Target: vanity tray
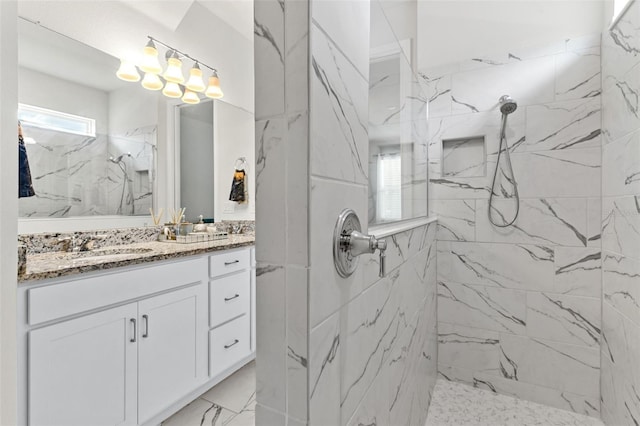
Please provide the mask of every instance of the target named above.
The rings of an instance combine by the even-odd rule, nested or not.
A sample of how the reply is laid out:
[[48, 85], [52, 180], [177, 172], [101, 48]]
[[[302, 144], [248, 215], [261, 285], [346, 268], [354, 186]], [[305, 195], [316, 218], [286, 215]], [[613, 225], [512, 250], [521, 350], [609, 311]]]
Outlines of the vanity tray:
[[198, 243], [208, 242], [217, 240], [228, 239], [228, 233], [226, 232], [207, 233], [201, 232], [197, 233], [190, 233], [185, 236], [176, 236], [176, 240], [162, 239], [163, 235], [159, 236], [161, 237], [160, 241], [175, 243], [183, 244]]

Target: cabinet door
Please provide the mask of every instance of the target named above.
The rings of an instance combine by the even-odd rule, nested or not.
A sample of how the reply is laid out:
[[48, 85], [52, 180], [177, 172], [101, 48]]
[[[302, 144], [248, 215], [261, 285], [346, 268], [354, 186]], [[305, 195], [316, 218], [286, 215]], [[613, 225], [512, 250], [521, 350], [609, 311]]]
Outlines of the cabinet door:
[[137, 304], [130, 304], [116, 308], [31, 331], [29, 335], [29, 424], [34, 426], [57, 425], [71, 426], [136, 425], [136, 378], [137, 346], [135, 340], [135, 321], [137, 317]]
[[138, 422], [143, 423], [202, 384], [207, 380], [207, 351], [208, 294], [206, 282], [198, 285], [151, 298], [139, 302], [139, 322], [138, 395]]

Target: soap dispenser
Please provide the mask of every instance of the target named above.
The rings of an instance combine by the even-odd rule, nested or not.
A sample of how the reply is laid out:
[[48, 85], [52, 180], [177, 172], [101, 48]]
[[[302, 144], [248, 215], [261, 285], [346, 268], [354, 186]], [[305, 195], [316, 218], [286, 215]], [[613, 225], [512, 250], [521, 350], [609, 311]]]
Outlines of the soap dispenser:
[[207, 226], [204, 222], [203, 219], [203, 215], [199, 215], [199, 221], [194, 227], [194, 232], [207, 232]]

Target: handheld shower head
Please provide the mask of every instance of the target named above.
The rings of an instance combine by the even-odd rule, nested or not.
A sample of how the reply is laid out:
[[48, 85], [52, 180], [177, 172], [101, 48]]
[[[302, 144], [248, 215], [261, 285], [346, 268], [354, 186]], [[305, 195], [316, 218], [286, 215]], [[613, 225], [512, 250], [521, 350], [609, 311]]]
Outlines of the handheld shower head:
[[513, 113], [517, 108], [517, 102], [512, 98], [508, 95], [503, 95], [499, 100], [501, 113], [507, 115]]
[[110, 161], [115, 164], [116, 164], [120, 163], [125, 156], [130, 157], [132, 157], [130, 153], [124, 153], [115, 158], [112, 156], [109, 157], [109, 161]]

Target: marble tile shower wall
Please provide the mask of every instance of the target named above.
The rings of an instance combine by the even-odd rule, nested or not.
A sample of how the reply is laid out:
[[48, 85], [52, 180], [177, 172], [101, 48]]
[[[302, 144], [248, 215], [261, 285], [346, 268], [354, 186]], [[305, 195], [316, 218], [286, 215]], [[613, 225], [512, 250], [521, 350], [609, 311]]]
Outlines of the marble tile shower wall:
[[[439, 375], [447, 379], [461, 381], [502, 393], [598, 417], [600, 409], [601, 275], [600, 203], [601, 191], [601, 91], [600, 34], [567, 40], [533, 49], [522, 49], [488, 57], [481, 57], [442, 68], [420, 70], [430, 96], [429, 113], [430, 208], [438, 217], [438, 270]], [[521, 200], [519, 216], [513, 227], [496, 228], [488, 220], [488, 200], [499, 147], [500, 114], [497, 99], [506, 93], [518, 101], [518, 110], [509, 116], [507, 136]], [[495, 208], [509, 219], [515, 210], [511, 191], [503, 185], [495, 200]], [[443, 141], [450, 141], [443, 154]]]
[[258, 317], [257, 390], [257, 424], [319, 425], [396, 424], [423, 424], [437, 373], [435, 287], [435, 224], [426, 225], [388, 238], [387, 277], [378, 279], [378, 256], [363, 256], [357, 272], [346, 280], [339, 277], [333, 265], [332, 234], [339, 213], [348, 206], [357, 212], [367, 231], [367, 203], [369, 24], [369, 2], [277, 0], [255, 1], [255, 56], [256, 72], [257, 210], [256, 236]]
[[602, 50], [603, 62], [603, 206], [602, 248], [603, 252], [603, 339], [601, 356], [602, 418], [607, 425], [631, 425], [640, 423], [640, 330], [640, 109], [639, 100], [640, 90], [640, 3], [635, 2], [612, 30], [604, 33]]
[[[147, 214], [152, 204], [152, 184], [155, 152], [156, 126], [137, 129], [122, 135], [111, 135], [99, 134], [95, 137], [76, 135], [51, 130], [25, 126], [25, 133], [35, 140], [37, 144], [28, 144], [27, 148], [34, 187], [36, 193], [34, 197], [19, 199], [19, 217], [63, 217], [97, 215], [132, 214]], [[108, 160], [110, 156], [116, 157], [124, 153], [131, 153], [131, 157], [123, 157], [124, 169]]]

